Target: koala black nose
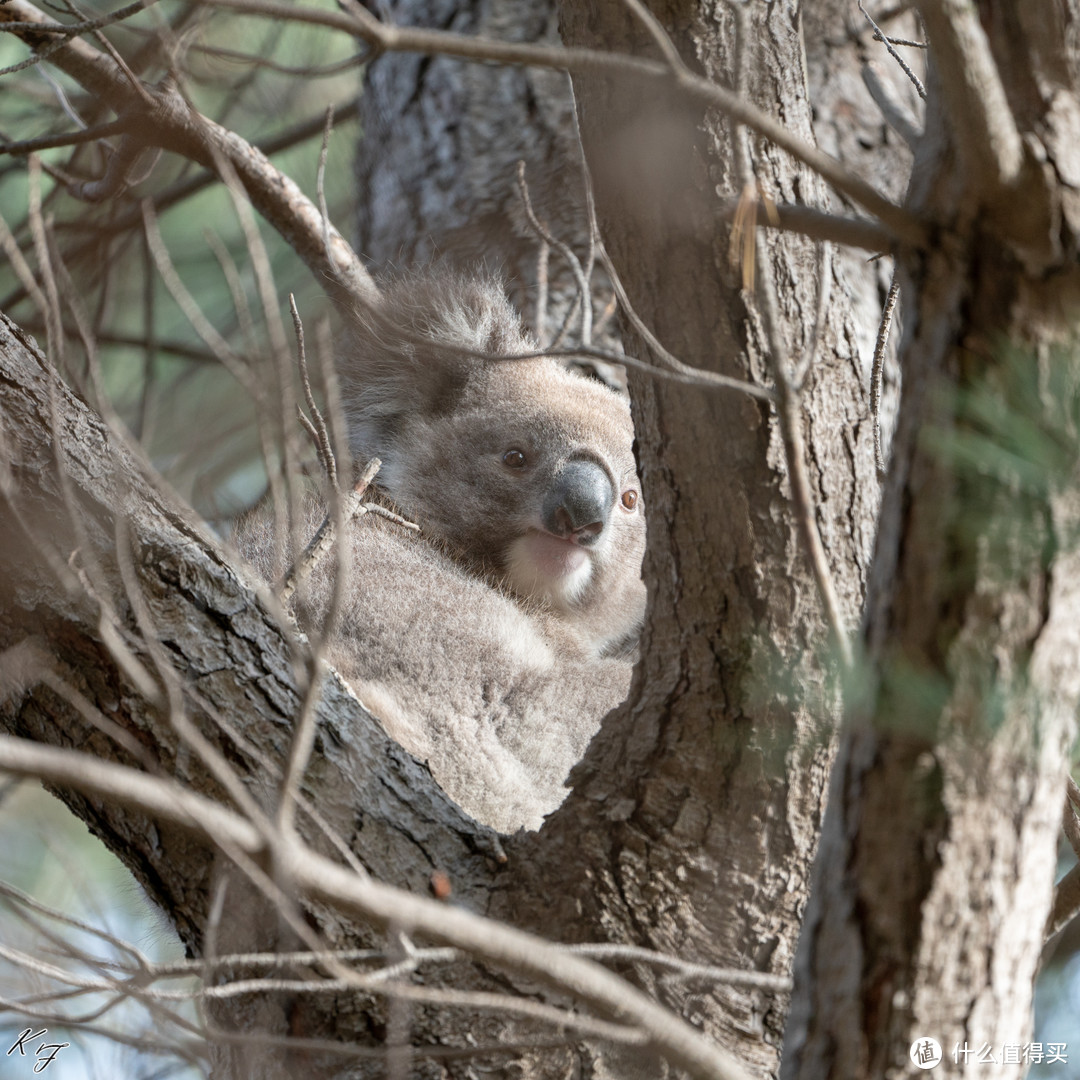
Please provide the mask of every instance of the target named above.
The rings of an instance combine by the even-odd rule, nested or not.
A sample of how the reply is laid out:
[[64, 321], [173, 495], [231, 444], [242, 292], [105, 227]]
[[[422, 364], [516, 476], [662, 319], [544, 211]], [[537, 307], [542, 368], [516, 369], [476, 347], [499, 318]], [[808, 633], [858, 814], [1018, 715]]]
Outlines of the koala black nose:
[[579, 543], [588, 545], [595, 542], [605, 527], [614, 498], [613, 487], [606, 473], [599, 465], [589, 461], [572, 461], [560, 471], [545, 498], [542, 510], [542, 519], [545, 528], [557, 536], [566, 537], [574, 535]]

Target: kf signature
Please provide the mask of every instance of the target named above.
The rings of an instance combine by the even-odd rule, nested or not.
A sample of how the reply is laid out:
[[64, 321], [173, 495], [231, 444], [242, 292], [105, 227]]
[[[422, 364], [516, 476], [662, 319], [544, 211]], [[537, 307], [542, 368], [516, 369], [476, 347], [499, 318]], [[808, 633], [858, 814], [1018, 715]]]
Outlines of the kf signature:
[[43, 1028], [36, 1032], [31, 1028], [26, 1028], [8, 1050], [6, 1056], [10, 1057], [17, 1052], [21, 1056], [25, 1057], [29, 1054], [36, 1060], [32, 1071], [36, 1074], [43, 1072], [55, 1059], [59, 1051], [71, 1045], [67, 1043], [47, 1043], [43, 1040], [36, 1047], [30, 1046], [33, 1042], [47, 1035], [49, 1029]]

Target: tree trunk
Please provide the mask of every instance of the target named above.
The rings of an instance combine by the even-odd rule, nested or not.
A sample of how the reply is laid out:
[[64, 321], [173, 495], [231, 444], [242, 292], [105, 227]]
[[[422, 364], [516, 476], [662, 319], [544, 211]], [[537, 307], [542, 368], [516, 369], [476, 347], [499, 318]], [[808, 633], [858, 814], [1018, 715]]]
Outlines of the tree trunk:
[[[361, 102], [362, 135], [356, 161], [358, 204], [357, 250], [382, 272], [399, 272], [436, 262], [472, 270], [480, 266], [507, 276], [514, 299], [529, 325], [536, 325], [539, 275], [547, 275], [548, 306], [541, 330], [553, 338], [577, 291], [571, 269], [557, 252], [549, 251], [540, 266], [540, 241], [525, 214], [517, 182], [518, 161], [523, 162], [530, 200], [537, 216], [556, 240], [567, 243], [584, 263], [589, 239], [585, 176], [577, 138], [569, 77], [546, 69], [479, 65], [444, 56], [404, 54], [387, 55], [368, 67]], [[553, 5], [521, 0], [398, 0], [381, 7], [395, 24], [436, 28], [508, 41], [559, 43]]]
[[[173, 660], [194, 719], [213, 748], [241, 772], [247, 794], [269, 813], [276, 803], [281, 761], [302, 702], [289, 642], [217, 542], [149, 483], [140, 459], [58, 380], [32, 341], [0, 315], [0, 418], [5, 468], [0, 483], [8, 511], [0, 522], [0, 723], [8, 732], [46, 744], [80, 749], [180, 781], [197, 792], [221, 798], [219, 783], [177, 735], [184, 715], [146, 701], [171, 679], [164, 661]], [[327, 676], [321, 689], [318, 748], [306, 773], [298, 827], [316, 851], [341, 859], [328, 834], [342, 838], [353, 858], [384, 881], [425, 894], [436, 866], [453, 882], [457, 902], [483, 910], [503, 855], [493, 832], [468, 818], [436, 787], [428, 771], [392, 742], [335, 679]], [[209, 910], [215, 881], [213, 849], [193, 842], [189, 834], [102, 799], [61, 788], [58, 792], [130, 869], [176, 927], [190, 955], [206, 955]], [[368, 1041], [382, 1014], [376, 1002], [361, 1014], [352, 994], [349, 1005], [317, 998], [309, 1011], [303, 998], [288, 1008], [240, 1006], [216, 1019], [240, 1029]], [[282, 934], [276, 915], [255, 907], [236, 882], [219, 926], [217, 952], [267, 949], [296, 943]], [[222, 1077], [278, 1075], [280, 1052], [223, 1046], [218, 1065]], [[331, 945], [382, 944], [382, 936], [321, 907], [311, 915]]]
[[[782, 973], [790, 970], [819, 823], [837, 698], [825, 679], [824, 635], [815, 588], [792, 520], [783, 451], [775, 413], [751, 399], [632, 376], [639, 459], [651, 532], [645, 574], [653, 596], [640, 671], [629, 701], [607, 723], [575, 777], [576, 792], [538, 837], [513, 845], [524, 886], [500, 891], [494, 913], [548, 934], [629, 942], [736, 967]], [[727, 124], [637, 83], [576, 81], [581, 126], [595, 187], [602, 235], [638, 310], [668, 348], [687, 363], [752, 380], [767, 380], [768, 351], [748, 316], [727, 251], [729, 230], [720, 223], [717, 198], [736, 196]], [[490, 121], [490, 103], [526, 99], [529, 75], [396, 56], [372, 67], [364, 97], [385, 118], [376, 143], [361, 143], [360, 174], [371, 176], [400, 154], [420, 163], [460, 161], [460, 150], [498, 129], [500, 154], [488, 156], [484, 192], [505, 190], [504, 146], [543, 147], [551, 174], [573, 176], [564, 139], [552, 139], [544, 117], [515, 115], [510, 135]], [[868, 568], [877, 497], [863, 370], [841, 270], [833, 269], [833, 297], [807, 393], [806, 426], [822, 529], [849, 627], [856, 625]], [[376, 185], [362, 183], [361, 244], [367, 251], [426, 250], [413, 238], [430, 236], [457, 256], [460, 232], [487, 221], [467, 189], [421, 164], [410, 175], [410, 215], [387, 234]], [[784, 1002], [752, 991], [659, 985], [642, 972], [652, 990], [762, 1073], [775, 1073], [785, 1013]], [[777, 8], [753, 35], [754, 100], [778, 103], [787, 123], [812, 140], [797, 14]], [[772, 244], [792, 353], [809, 346], [822, 262], [815, 244], [787, 237]], [[662, 13], [683, 55], [698, 69], [727, 83], [732, 67], [732, 23], [725, 5], [685, 4]], [[649, 38], [621, 4], [567, 5], [559, 12], [566, 42], [648, 54]], [[827, 204], [823, 184], [767, 145], [755, 145], [755, 173], [776, 200]], [[514, 5], [486, 7], [489, 34], [505, 30]], [[427, 94], [457, 71], [452, 110]], [[527, 267], [503, 231], [497, 247], [507, 265]], [[428, 17], [424, 4], [395, 12], [410, 23]]]
[[[1021, 1077], [1028, 1062], [1014, 1051], [1030, 1040], [1032, 988], [1050, 902], [1065, 776], [1080, 694], [1080, 558], [1077, 530], [1075, 311], [1078, 305], [1076, 172], [1072, 148], [1080, 134], [1075, 57], [1064, 50], [1076, 27], [1063, 9], [1042, 5], [1026, 14], [989, 2], [967, 23], [948, 5], [925, 5], [932, 55], [941, 68], [930, 81], [927, 124], [907, 205], [940, 225], [939, 238], [930, 252], [901, 251], [907, 330], [902, 347], [904, 390], [868, 600], [869, 647], [877, 672], [876, 696], [856, 717], [838, 760], [823, 838], [817, 891], [801, 948], [783, 1075], [792, 1078], [922, 1075], [907, 1057], [917, 1040], [936, 1038], [944, 1053], [943, 1076], [959, 1075], [989, 1049], [1001, 1077]], [[1006, 199], [990, 199], [975, 117], [965, 124], [952, 27], [960, 22], [970, 33], [967, 68], [983, 48], [1003, 77], [1009, 105], [994, 109], [992, 123], [1013, 116], [1029, 143]], [[993, 78], [979, 87], [980, 100], [992, 100]]]

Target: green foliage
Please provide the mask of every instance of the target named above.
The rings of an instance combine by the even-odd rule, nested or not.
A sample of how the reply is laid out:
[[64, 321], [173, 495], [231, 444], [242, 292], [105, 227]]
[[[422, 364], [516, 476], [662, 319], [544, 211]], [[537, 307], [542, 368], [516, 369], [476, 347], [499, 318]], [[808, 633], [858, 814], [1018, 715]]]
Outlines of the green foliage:
[[986, 365], [956, 393], [953, 405], [955, 425], [949, 434], [939, 437], [938, 446], [951, 465], [957, 479], [960, 514], [956, 518], [971, 546], [980, 548], [985, 567], [1006, 576], [1024, 572], [1032, 555], [1044, 569], [1056, 550], [1076, 544], [1076, 531], [1057, 511], [1057, 501], [1077, 482], [1080, 453], [1080, 364], [1075, 346], [1046, 349], [1040, 356], [1008, 343], [1000, 344], [994, 365]]
[[[96, 179], [104, 174], [107, 153], [99, 142], [41, 151], [43, 217], [52, 237], [53, 261], [60, 260], [72, 278], [71, 289], [58, 282], [67, 334], [64, 362], [70, 380], [93, 398], [93, 379], [75, 327], [75, 306], [95, 332], [101, 383], [114, 408], [143, 441], [161, 472], [208, 517], [226, 518], [261, 494], [260, 454], [252, 404], [203, 343], [165, 287], [142, 241], [141, 200], [158, 203], [161, 235], [179, 276], [212, 326], [255, 365], [270, 354], [250, 256], [231, 197], [220, 183], [211, 183], [182, 199], [169, 195], [200, 176], [200, 169], [164, 153], [144, 179], [96, 205], [71, 196], [64, 179]], [[111, 42], [151, 83], [169, 74], [163, 61], [137, 64], [141, 49], [162, 25], [174, 25], [182, 88], [199, 110], [256, 144], [271, 141], [308, 120], [318, 129], [327, 106], [348, 107], [360, 87], [353, 44], [342, 35], [299, 24], [240, 17], [171, 0], [163, 1], [106, 31]], [[46, 63], [1, 77], [0, 140], [15, 142], [75, 131], [115, 119], [57, 69]], [[260, 222], [259, 232], [275, 282], [278, 310], [292, 340], [287, 294], [294, 292], [310, 338], [327, 305], [320, 285], [273, 230]], [[29, 191], [26, 156], [0, 156], [0, 209], [33, 271], [38, 268], [28, 216]], [[348, 236], [356, 126], [348, 121], [336, 125], [327, 164], [325, 191], [332, 221]], [[45, 342], [44, 319], [6, 259], [0, 259], [0, 309]], [[321, 129], [271, 158], [315, 200]], [[0, 68], [23, 62], [30, 51], [10, 35], [0, 35]], [[214, 245], [232, 260], [250, 315], [239, 311]], [[116, 9], [116, 4], [98, 0], [79, 7], [88, 17]], [[115, 150], [120, 136], [107, 140]]]

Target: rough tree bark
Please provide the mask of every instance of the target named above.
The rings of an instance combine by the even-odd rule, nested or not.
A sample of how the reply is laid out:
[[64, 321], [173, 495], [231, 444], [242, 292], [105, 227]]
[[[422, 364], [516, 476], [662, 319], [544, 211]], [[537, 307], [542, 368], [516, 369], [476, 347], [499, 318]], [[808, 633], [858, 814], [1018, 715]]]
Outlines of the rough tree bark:
[[907, 324], [901, 355], [904, 389], [868, 600], [868, 642], [878, 681], [876, 696], [857, 716], [838, 759], [822, 843], [817, 892], [802, 944], [783, 1075], [792, 1078], [921, 1075], [906, 1059], [913, 1040], [933, 1036], [944, 1048], [943, 1075], [958, 1075], [988, 1046], [1003, 1077], [1023, 1076], [1027, 1061], [1003, 1062], [1004, 1045], [1022, 1046], [1030, 1037], [1032, 989], [1050, 903], [1064, 780], [1080, 694], [1080, 555], [1078, 551], [1076, 446], [1078, 173], [1075, 148], [1080, 129], [1076, 12], [1050, 3], [1018, 8], [992, 1], [976, 6], [921, 4], [936, 68], [929, 84], [927, 124], [906, 203], [940, 230], [930, 251], [900, 250]]
[[[816, 595], [791, 517], [776, 416], [747, 399], [714, 396], [631, 377], [651, 538], [645, 574], [655, 589], [641, 672], [629, 703], [612, 718], [578, 774], [575, 795], [527, 850], [531, 889], [502, 893], [497, 913], [549, 933], [609, 937], [741, 967], [784, 972], [791, 964], [817, 831], [835, 706], [812, 643], [824, 643]], [[736, 195], [726, 123], [689, 112], [685, 102], [627, 82], [575, 84], [605, 240], [641, 314], [668, 347], [687, 363], [744, 377], [766, 378], [767, 351], [749, 320], [727, 253], [728, 230], [718, 222], [718, 203]], [[380, 218], [382, 187], [362, 182], [361, 249], [416, 250], [416, 238], [461, 257], [461, 228], [475, 208], [507, 201], [506, 160], [542, 148], [549, 172], [574, 174], [572, 167], [551, 168], [552, 154], [567, 154], [567, 140], [552, 139], [548, 119], [559, 110], [513, 111], [507, 126], [503, 102], [529, 98], [529, 74], [476, 68], [443, 58], [428, 65], [407, 57], [388, 57], [367, 78], [364, 130], [381, 136], [361, 143], [359, 175], [402, 174], [395, 161], [455, 163], [477, 142], [494, 151], [460, 169], [466, 183], [449, 183], [442, 169], [412, 169], [408, 221]], [[857, 622], [869, 560], [877, 497], [863, 370], [841, 270], [838, 276], [806, 402], [820, 516], [849, 627]], [[785, 1012], [782, 1002], [742, 991], [667, 990], [651, 987], [738, 1053], [752, 1067], [774, 1073]], [[779, 7], [755, 27], [753, 100], [778, 104], [786, 123], [812, 139], [796, 8]], [[681, 50], [699, 70], [728, 83], [732, 72], [732, 23], [726, 6], [686, 4], [662, 13]], [[822, 262], [814, 244], [787, 239], [774, 246], [794, 354], [809, 344]], [[649, 54], [649, 37], [621, 3], [564, 6], [559, 12], [566, 42]], [[783, 156], [758, 145], [758, 176], [777, 200], [828, 205], [823, 185]], [[457, 5], [455, 19], [515, 37], [545, 24], [532, 3], [529, 22], [509, 22], [514, 5]], [[475, 235], [466, 230], [464, 257], [475, 254], [474, 235], [530, 280], [532, 238], [509, 244], [505, 223], [494, 250], [483, 212]], [[429, 16], [428, 6], [409, 3], [395, 13], [411, 22]]]
[[[633, 942], [745, 968], [784, 973], [790, 966], [822, 799], [835, 695], [824, 683], [823, 660], [808, 644], [824, 641], [817, 602], [789, 510], [782, 450], [774, 416], [749, 398], [642, 384], [639, 393], [642, 463], [655, 545], [646, 573], [657, 583], [641, 678], [627, 707], [606, 728], [578, 777], [578, 794], [541, 834], [508, 842], [506, 870], [492, 858], [490, 838], [464, 823], [424, 776], [387, 746], [364, 720], [337, 720], [332, 703], [307, 783], [323, 814], [378, 877], [422, 889], [431, 865], [449, 869], [458, 901], [559, 939]], [[51, 471], [47, 379], [16, 351], [5, 385], [5, 429], [20, 487], [49, 509], [40, 523], [62, 565], [78, 549], [97, 596], [116, 596], [106, 622], [154, 670], [138, 636], [139, 592], [209, 723], [213, 739], [234, 757], [237, 732], [224, 721], [244, 708], [243, 735], [263, 757], [242, 748], [257, 798], [273, 798], [264, 764], [281, 756], [286, 719], [297, 706], [281, 643], [267, 621], [244, 614], [239, 589], [217, 554], [201, 562], [187, 533], [144, 482], [124, 478], [137, 464], [109, 456], [109, 438], [63, 393], [60, 411], [70, 480], [101, 526], [74, 533]], [[591, 104], [589, 139], [609, 137], [595, 164], [604, 222], [642, 314], [685, 361], [767, 379], [763, 345], [744, 308], [717, 229], [715, 188], [731, 191], [724, 128], [712, 118], [700, 134], [684, 106], [624, 83], [611, 101]], [[840, 302], [831, 309], [808, 393], [821, 420], [806, 432], [820, 468], [815, 485], [846, 619], [852, 625], [860, 607], [876, 488], [853, 332]], [[181, 753], [166, 713], [139, 706], [137, 688], [109, 654], [100, 609], [71, 602], [11, 519], [3, 645], [17, 643], [33, 628], [85, 695], [142, 737], [161, 767], [204, 791], [214, 784]], [[75, 804], [171, 912], [192, 952], [202, 951], [211, 876], [207, 851], [179, 840], [164, 851], [155, 831], [102, 803], [76, 797]], [[776, 1071], [784, 1002], [756, 991], [665, 986], [643, 970], [640, 979], [758, 1070]], [[798, 32], [789, 13], [777, 12], [754, 95], [784, 96], [790, 121], [810, 135]], [[4, 707], [10, 729], [67, 746], [84, 741], [84, 720], [48, 687], [39, 685]], [[258, 1022], [272, 1030], [368, 1038], [381, 1010], [274, 1005]], [[786, 318], [794, 321], [816, 308], [818, 259], [812, 245], [790, 239], [777, 244], [778, 262], [798, 269], [780, 283]], [[686, 5], [679, 43], [702, 68], [721, 75], [728, 61], [730, 26]], [[583, 1046], [547, 1051], [521, 1066], [537, 1077], [579, 1069], [630, 1074], [631, 1064]], [[782, 198], [821, 190], [819, 183], [759, 145], [760, 167]], [[606, 46], [649, 47], [617, 4], [595, 11]], [[413, 1032], [420, 1041], [455, 1040], [462, 1018], [430, 1012], [414, 1017]], [[113, 554], [115, 514], [127, 515], [135, 547], [133, 587]], [[491, 1039], [516, 1039], [511, 1020], [470, 1018], [471, 1029]], [[416, 792], [413, 809], [399, 814], [372, 785]], [[266, 945], [274, 930], [249, 919], [250, 939], [231, 941], [231, 947]], [[645, 203], [628, 200], [618, 171], [644, 179]], [[222, 1072], [257, 1068], [243, 1053], [222, 1051]], [[321, 911], [319, 921], [333, 942], [358, 940]], [[537, 203], [555, 220], [562, 204], [538, 194]], [[103, 756], [118, 753], [103, 737], [93, 745]], [[802, 348], [809, 343], [804, 327], [788, 336]], [[492, 985], [477, 969], [474, 985]]]
[[[835, 700], [822, 685], [820, 661], [806, 643], [823, 641], [816, 596], [790, 515], [780, 437], [769, 411], [739, 397], [720, 397], [642, 379], [632, 382], [651, 535], [646, 578], [656, 586], [640, 681], [579, 772], [572, 801], [527, 850], [536, 903], [526, 890], [501, 896], [498, 914], [548, 932], [606, 936], [739, 966], [784, 972], [791, 961], [818, 824]], [[767, 358], [739, 294], [739, 270], [731, 270], [717, 204], [736, 195], [725, 123], [688, 112], [686, 104], [629, 82], [576, 86], [605, 239], [641, 313], [668, 347], [688, 363], [745, 377], [765, 377]], [[550, 162], [568, 146], [551, 136], [547, 119], [559, 110], [517, 111], [507, 126], [502, 103], [529, 98], [529, 74], [473, 68], [444, 58], [427, 65], [407, 57], [387, 57], [367, 78], [364, 129], [381, 137], [361, 142], [359, 175], [401, 174], [394, 161], [459, 162], [465, 147], [495, 136], [492, 153], [468, 161], [463, 184], [448, 183], [441, 169], [413, 168], [407, 221], [380, 218], [382, 187], [362, 182], [361, 249], [386, 252], [431, 247], [461, 256], [461, 229], [473, 207], [509, 202], [505, 162], [533, 147]], [[860, 354], [841, 270], [837, 274], [807, 408], [820, 514], [850, 627], [858, 618], [873, 533], [877, 494]], [[784, 1005], [747, 992], [654, 989], [757, 1067], [775, 1072]], [[795, 9], [780, 8], [756, 31], [754, 100], [777, 103], [789, 124], [812, 138]], [[685, 4], [664, 14], [685, 56], [722, 83], [731, 80], [732, 24], [725, 6]], [[815, 245], [792, 239], [775, 247], [794, 353], [808, 344], [822, 265]], [[561, 10], [566, 41], [649, 54], [649, 38], [619, 3]], [[822, 184], [760, 145], [759, 176], [778, 200], [827, 204]], [[485, 257], [495, 252], [530, 279], [532, 238], [508, 244], [505, 225], [493, 250], [486, 213], [480, 215]], [[505, 32], [513, 5], [456, 5], [456, 19]], [[431, 14], [425, 5], [405, 4], [395, 14], [412, 22]], [[793, 685], [817, 688], [806, 700], [789, 691]], [[466, 230], [464, 257], [476, 254], [473, 235]], [[530, 4], [534, 28], [545, 24]], [[511, 36], [530, 30], [519, 19]]]

